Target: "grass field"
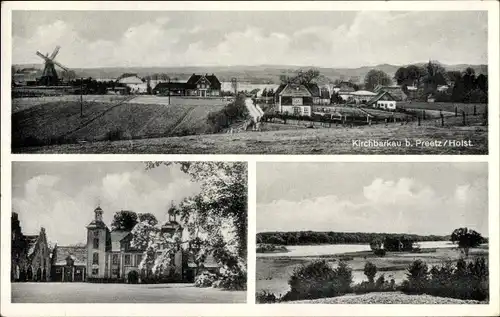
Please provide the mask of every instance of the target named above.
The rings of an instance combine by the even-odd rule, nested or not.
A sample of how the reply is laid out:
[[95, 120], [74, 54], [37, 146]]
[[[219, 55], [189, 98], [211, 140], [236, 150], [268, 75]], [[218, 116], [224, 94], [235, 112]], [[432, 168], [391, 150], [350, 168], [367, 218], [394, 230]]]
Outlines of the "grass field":
[[487, 104], [479, 104], [451, 103], [447, 103], [437, 102], [433, 103], [421, 102], [415, 102], [398, 102], [396, 106], [406, 109], [419, 109], [434, 110], [438, 111], [440, 110], [455, 113], [455, 106], [460, 114], [463, 111], [470, 115], [474, 113], [473, 112], [474, 106], [476, 106], [477, 113], [484, 113], [487, 106]]
[[16, 106], [18, 110], [12, 114], [12, 132], [13, 144], [26, 144], [25, 140], [34, 139], [44, 141], [65, 137], [74, 140], [96, 141], [107, 139], [110, 133], [114, 133], [116, 137], [125, 139], [180, 135], [201, 134], [209, 132], [211, 128], [207, 122], [207, 117], [210, 112], [217, 111], [223, 108], [226, 103], [221, 100], [184, 99], [172, 97], [170, 106], [166, 97], [144, 96], [130, 97], [105, 95], [106, 96], [84, 96], [83, 117], [80, 116], [80, 104], [79, 99], [72, 96], [33, 98], [25, 98], [19, 101]]
[[[131, 153], [170, 154], [327, 154], [488, 154], [488, 126], [482, 126], [483, 120], [480, 116], [468, 118], [468, 126], [461, 126], [461, 118], [450, 118], [445, 122], [445, 126], [441, 128], [439, 120], [431, 120], [423, 121], [420, 127], [415, 121], [405, 125], [397, 123], [352, 127], [332, 126], [332, 128], [312, 129], [298, 129], [258, 132], [247, 132], [230, 134], [195, 135], [191, 136], [133, 140], [114, 141], [35, 147], [27, 147], [13, 150], [25, 153]], [[354, 142], [369, 140], [402, 142], [400, 144], [381, 146], [369, 145], [364, 147]], [[443, 143], [447, 140], [471, 141], [467, 144], [459, 143]], [[442, 143], [417, 144], [417, 140], [424, 141], [442, 141]], [[405, 141], [411, 142], [407, 147]]]
[[12, 283], [12, 302], [15, 303], [246, 303], [246, 291], [228, 291], [212, 288], [201, 288], [195, 287], [191, 284], [108, 284], [86, 283]]
[[[372, 252], [361, 252], [349, 254], [346, 262], [352, 269], [353, 283], [358, 283], [368, 280], [362, 271], [367, 260], [376, 265], [378, 269], [377, 278], [383, 273], [386, 280], [394, 279], [396, 283], [401, 283], [406, 277], [406, 267], [415, 260], [420, 259], [430, 265], [444, 264], [447, 261], [456, 261], [460, 256], [459, 250], [448, 248], [440, 248], [426, 253], [424, 248], [422, 253], [406, 253], [400, 252], [389, 253], [384, 257], [375, 257]], [[306, 264], [318, 259], [325, 259], [331, 263], [334, 268], [337, 264], [340, 257], [346, 258], [346, 255], [334, 255], [325, 257], [288, 257], [284, 256], [276, 257], [257, 257], [256, 264], [256, 292], [264, 290], [271, 292], [277, 295], [284, 295], [289, 289], [288, 280], [295, 268], [303, 264]], [[489, 250], [482, 248], [477, 248], [470, 251], [469, 258], [473, 259], [478, 256], [482, 255], [487, 256]]]

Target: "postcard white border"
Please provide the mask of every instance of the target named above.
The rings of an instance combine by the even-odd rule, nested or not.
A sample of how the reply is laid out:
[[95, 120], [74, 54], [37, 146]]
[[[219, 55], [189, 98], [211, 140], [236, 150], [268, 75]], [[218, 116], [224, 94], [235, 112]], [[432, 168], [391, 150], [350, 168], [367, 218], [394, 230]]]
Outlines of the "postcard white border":
[[[2, 2], [2, 58], [1, 65], [2, 87], [1, 132], [1, 173], [2, 177], [1, 208], [1, 249], [2, 253], [1, 278], [1, 314], [7, 316], [204, 316], [454, 316], [491, 316], [500, 314], [499, 297], [499, 197], [499, 118], [499, 14], [497, 1], [464, 1], [452, 2], [448, 1], [410, 2], [403, 1], [385, 2], [246, 2], [206, 2], [26, 2]], [[294, 156], [278, 155], [68, 155], [10, 155], [10, 120], [11, 10], [27, 10], [37, 10], [204, 10], [247, 11], [268, 10], [279, 11], [311, 10], [354, 11], [363, 10], [384, 11], [388, 10], [407, 11], [458, 11], [481, 10], [488, 11], [489, 38], [488, 57], [489, 79], [489, 117], [489, 155], [480, 156], [388, 155], [323, 155], [319, 156], [309, 155]], [[179, 160], [225, 160], [229, 161], [248, 160], [249, 172], [249, 257], [247, 304], [14, 304], [10, 303], [10, 243], [9, 236], [11, 201], [11, 161], [144, 161]], [[256, 163], [269, 161], [304, 162], [489, 162], [489, 168], [490, 285], [490, 303], [486, 305], [298, 305], [286, 304], [272, 305], [254, 304], [255, 284], [255, 179]]]

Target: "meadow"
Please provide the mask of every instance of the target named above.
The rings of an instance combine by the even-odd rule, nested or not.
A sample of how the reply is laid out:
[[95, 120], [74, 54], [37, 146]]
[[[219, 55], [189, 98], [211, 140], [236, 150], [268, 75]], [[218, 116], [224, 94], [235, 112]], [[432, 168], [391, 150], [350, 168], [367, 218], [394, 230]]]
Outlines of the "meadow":
[[[179, 137], [166, 137], [137, 140], [106, 141], [81, 144], [67, 144], [50, 146], [25, 147], [18, 150], [27, 153], [138, 153], [161, 154], [449, 154], [488, 154], [488, 126], [483, 125], [484, 119], [480, 116], [468, 117], [467, 126], [462, 126], [462, 118], [448, 118], [442, 128], [439, 119], [422, 121], [419, 127], [416, 121], [405, 124], [395, 123], [347, 127], [340, 125], [329, 128], [308, 129], [298, 126], [291, 130], [288, 124], [286, 130], [276, 129], [280, 126], [274, 123], [271, 131], [263, 131], [259, 132], [249, 131], [232, 134], [216, 134], [194, 135]], [[387, 141], [396, 142], [396, 146], [361, 146], [353, 141], [365, 141], [375, 140], [379, 142]], [[460, 143], [444, 144], [446, 140], [466, 141], [471, 143], [464, 144]], [[430, 143], [417, 145], [416, 140]], [[266, 129], [266, 123], [263, 123], [262, 130]], [[406, 141], [411, 142], [407, 147]]]
[[169, 105], [168, 98], [151, 96], [85, 95], [83, 101], [83, 116], [81, 116], [80, 96], [68, 96], [57, 97], [25, 98], [16, 101], [15, 107], [16, 111], [12, 113], [12, 133], [13, 147], [41, 144], [52, 144], [58, 140], [68, 140], [75, 143], [84, 141], [91, 142], [113, 139], [132, 139], [208, 133], [211, 128], [207, 121], [207, 117], [210, 112], [217, 111], [223, 108], [228, 102], [221, 99], [188, 99], [172, 97]]
[[[401, 283], [406, 277], [406, 268], [414, 261], [419, 259], [430, 265], [444, 264], [448, 261], [455, 261], [459, 259], [461, 255], [458, 249], [454, 248], [423, 248], [421, 253], [401, 252], [388, 252], [386, 256], [382, 257], [376, 257], [372, 251], [349, 252], [340, 254], [319, 256], [277, 256], [261, 257], [257, 254], [256, 267], [256, 292], [263, 291], [267, 291], [279, 295], [285, 294], [289, 289], [288, 281], [294, 270], [301, 265], [310, 263], [319, 259], [324, 259], [328, 261], [332, 267], [336, 267], [341, 259], [345, 261], [352, 270], [353, 284], [368, 280], [363, 271], [366, 262], [369, 261], [376, 265], [378, 270], [376, 278], [383, 274], [386, 280], [394, 279], [396, 283]], [[487, 246], [482, 246], [470, 250], [469, 257], [470, 260], [480, 256], [485, 256], [487, 259], [488, 251]]]

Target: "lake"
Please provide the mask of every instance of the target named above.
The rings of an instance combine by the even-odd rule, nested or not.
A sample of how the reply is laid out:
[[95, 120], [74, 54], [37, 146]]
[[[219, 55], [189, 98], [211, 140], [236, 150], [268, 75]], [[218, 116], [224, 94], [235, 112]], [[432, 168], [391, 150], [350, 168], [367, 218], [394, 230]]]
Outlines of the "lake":
[[[368, 244], [325, 244], [323, 245], [308, 245], [286, 246], [289, 252], [263, 253], [257, 253], [257, 257], [279, 257], [283, 256], [292, 257], [297, 257], [318, 256], [331, 255], [354, 252], [370, 251], [371, 249]], [[427, 241], [417, 243], [422, 248], [452, 248], [457, 246], [448, 241]]]

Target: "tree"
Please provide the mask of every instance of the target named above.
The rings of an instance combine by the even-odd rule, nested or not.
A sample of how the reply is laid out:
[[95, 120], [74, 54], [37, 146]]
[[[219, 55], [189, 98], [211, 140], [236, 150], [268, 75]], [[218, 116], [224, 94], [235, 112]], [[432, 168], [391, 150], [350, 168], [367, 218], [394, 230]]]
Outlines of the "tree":
[[[190, 176], [192, 181], [198, 182], [200, 189], [200, 194], [186, 198], [176, 207], [176, 212], [180, 217], [183, 224], [187, 230], [187, 240], [182, 242], [190, 246], [190, 250], [196, 258], [201, 259], [208, 254], [212, 254], [222, 268], [221, 283], [227, 287], [232, 288], [236, 287], [240, 288], [246, 286], [247, 234], [247, 171], [245, 163], [239, 162], [179, 162], [182, 171]], [[171, 162], [147, 162], [147, 169], [156, 168], [161, 165], [171, 165]], [[155, 263], [162, 263], [163, 258], [155, 259]], [[155, 253], [152, 248], [151, 254]]]
[[261, 95], [263, 97], [267, 97], [268, 93], [267, 89], [265, 88], [264, 88]]
[[379, 70], [373, 69], [366, 74], [364, 81], [365, 85], [365, 89], [372, 91], [377, 85], [388, 85], [392, 82], [391, 81], [390, 77], [384, 72]]
[[426, 67], [426, 73], [423, 78], [424, 88], [425, 93], [434, 93], [437, 89], [437, 85], [445, 85], [447, 82], [447, 75], [445, 70], [443, 66], [439, 62], [435, 61], [436, 62], [429, 61]]
[[136, 213], [132, 211], [130, 211], [122, 210], [122, 211], [115, 213], [112, 224], [111, 223], [112, 230], [116, 230], [131, 231], [138, 222], [138, 218]]
[[307, 85], [308, 84], [312, 83], [316, 78], [320, 76], [320, 74], [319, 70], [315, 69], [310, 69], [306, 71], [300, 70], [297, 71], [295, 76], [281, 75], [280, 76], [280, 80], [282, 84], [286, 84], [290, 83]]
[[377, 267], [372, 263], [370, 262], [366, 262], [364, 268], [364, 273], [367, 277], [370, 284], [374, 284], [374, 279], [376, 275], [377, 271]]
[[484, 243], [485, 239], [481, 235], [481, 234], [471, 229], [465, 228], [458, 228], [453, 231], [451, 235], [451, 240], [454, 244], [456, 242], [462, 253], [464, 253], [467, 258], [470, 250], [468, 249], [476, 247], [483, 243]]
[[158, 221], [154, 215], [150, 213], [139, 213], [138, 216], [138, 221], [141, 222], [147, 222], [149, 225], [154, 226], [158, 224]]

